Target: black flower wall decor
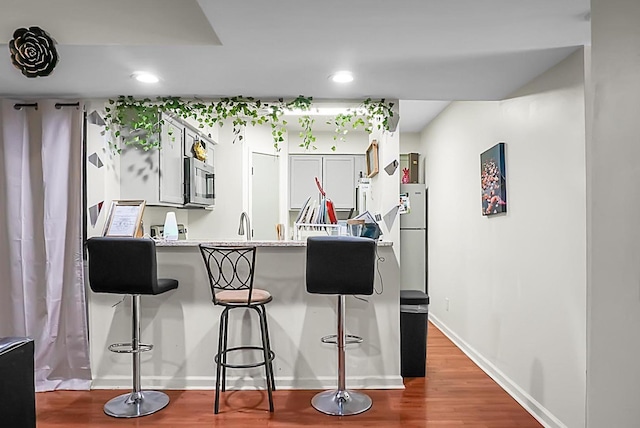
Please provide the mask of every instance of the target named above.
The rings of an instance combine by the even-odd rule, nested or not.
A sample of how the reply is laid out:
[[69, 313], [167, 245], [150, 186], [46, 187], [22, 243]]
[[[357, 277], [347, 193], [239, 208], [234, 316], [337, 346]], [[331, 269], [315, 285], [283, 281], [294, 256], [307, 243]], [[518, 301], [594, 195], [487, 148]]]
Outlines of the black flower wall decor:
[[14, 31], [13, 38], [9, 43], [9, 48], [13, 65], [21, 71], [23, 75], [29, 78], [33, 78], [41, 76], [49, 76], [57, 64], [58, 60], [58, 54], [55, 48], [55, 41], [43, 30], [37, 26], [33, 26], [28, 28], [20, 28]]

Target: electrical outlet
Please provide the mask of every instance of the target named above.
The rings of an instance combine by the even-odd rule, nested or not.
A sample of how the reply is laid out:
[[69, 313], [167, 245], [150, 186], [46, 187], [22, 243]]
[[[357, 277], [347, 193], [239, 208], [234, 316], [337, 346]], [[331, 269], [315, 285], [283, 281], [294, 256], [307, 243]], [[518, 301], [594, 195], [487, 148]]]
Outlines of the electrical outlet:
[[445, 298], [445, 311], [447, 311], [448, 313], [450, 306], [450, 302], [449, 298]]

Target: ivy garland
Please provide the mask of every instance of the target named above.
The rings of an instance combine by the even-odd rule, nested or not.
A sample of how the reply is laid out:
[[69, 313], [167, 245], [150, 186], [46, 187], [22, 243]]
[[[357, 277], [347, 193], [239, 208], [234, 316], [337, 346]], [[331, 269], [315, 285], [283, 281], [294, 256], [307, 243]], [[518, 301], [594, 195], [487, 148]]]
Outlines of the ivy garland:
[[[154, 101], [149, 98], [137, 99], [131, 96], [120, 96], [115, 100], [109, 98], [105, 113], [105, 133], [110, 131], [116, 139], [126, 145], [136, 145], [145, 150], [158, 148], [160, 143], [153, 135], [158, 135], [164, 122], [162, 112], [184, 119], [194, 119], [200, 128], [222, 126], [227, 119], [232, 119], [234, 140], [243, 140], [242, 129], [249, 124], [253, 126], [266, 124], [270, 125], [274, 148], [279, 151], [279, 144], [284, 142], [287, 122], [283, 117], [287, 110], [310, 111], [313, 97], [300, 96], [288, 101], [280, 99], [275, 102], [266, 102], [250, 97], [238, 96], [221, 98], [220, 100], [207, 102], [197, 99], [183, 99], [179, 97], [157, 97]], [[388, 131], [394, 113], [392, 109], [395, 104], [384, 99], [376, 101], [368, 98], [358, 107], [339, 114], [327, 123], [335, 126], [334, 140], [344, 141], [347, 133], [360, 127], [370, 134], [376, 125], [377, 129]], [[299, 134], [303, 141], [299, 146], [314, 149], [316, 138], [313, 134], [313, 125], [316, 121], [309, 115], [302, 115], [298, 119], [302, 129]], [[109, 143], [118, 152], [122, 151], [118, 144]]]

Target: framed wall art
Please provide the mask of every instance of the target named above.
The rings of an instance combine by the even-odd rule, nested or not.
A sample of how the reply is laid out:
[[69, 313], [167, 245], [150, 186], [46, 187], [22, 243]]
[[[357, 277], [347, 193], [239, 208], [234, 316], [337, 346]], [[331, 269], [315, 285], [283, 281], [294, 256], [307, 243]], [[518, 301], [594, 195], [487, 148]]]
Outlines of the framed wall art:
[[372, 177], [378, 174], [378, 145], [377, 140], [373, 139], [369, 145], [366, 151], [366, 169], [367, 177]]
[[480, 157], [481, 161], [481, 180], [482, 214], [486, 216], [507, 212], [506, 179], [505, 152], [505, 143], [501, 142], [482, 153]]
[[111, 205], [104, 228], [103, 236], [138, 237], [143, 237], [142, 217], [145, 206], [145, 200], [114, 200]]

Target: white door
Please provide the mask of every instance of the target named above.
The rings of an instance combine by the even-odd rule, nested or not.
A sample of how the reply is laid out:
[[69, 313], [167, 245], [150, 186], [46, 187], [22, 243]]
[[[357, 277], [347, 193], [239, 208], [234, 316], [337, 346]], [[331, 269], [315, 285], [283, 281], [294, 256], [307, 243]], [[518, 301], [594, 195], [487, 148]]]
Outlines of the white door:
[[251, 186], [252, 190], [251, 201], [252, 212], [251, 219], [254, 240], [277, 240], [276, 225], [279, 221], [278, 209], [280, 192], [279, 185], [279, 160], [278, 156], [258, 153], [252, 153], [252, 179]]

